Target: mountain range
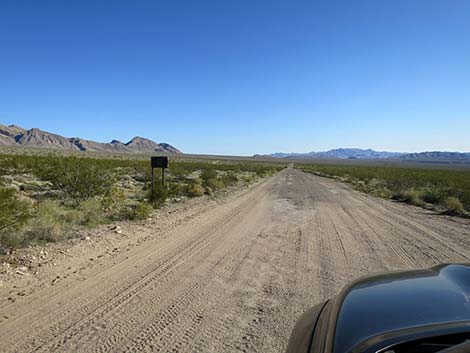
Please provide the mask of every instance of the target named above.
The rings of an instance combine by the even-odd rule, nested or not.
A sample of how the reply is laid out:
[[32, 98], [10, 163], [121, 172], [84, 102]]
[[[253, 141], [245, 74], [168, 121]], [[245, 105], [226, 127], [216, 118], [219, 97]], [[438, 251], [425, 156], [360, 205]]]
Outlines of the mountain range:
[[177, 154], [181, 153], [178, 149], [166, 143], [157, 143], [151, 140], [137, 136], [126, 143], [117, 140], [113, 140], [108, 143], [97, 142], [75, 137], [69, 138], [56, 134], [44, 131], [37, 128], [33, 128], [28, 130], [16, 125], [10, 125], [6, 126], [0, 124], [0, 146], [19, 146], [63, 150], [101, 152], [143, 153], [152, 153], [154, 152], [166, 154]]
[[337, 159], [335, 158], [344, 159], [382, 159], [392, 157], [396, 157], [402, 155], [401, 153], [393, 152], [385, 152], [375, 151], [371, 149], [343, 148], [334, 149], [327, 151], [318, 152], [298, 153], [275, 153], [270, 155], [271, 157], [282, 158], [301, 158], [324, 159]]
[[373, 160], [382, 159], [404, 161], [431, 162], [456, 163], [470, 163], [470, 153], [433, 151], [431, 152], [409, 153], [392, 152], [382, 151], [377, 151], [370, 149], [343, 148], [320, 152], [296, 153], [275, 153], [268, 155], [269, 157], [280, 158], [286, 158], [291, 159], [295, 158], [300, 159], [364, 159]]

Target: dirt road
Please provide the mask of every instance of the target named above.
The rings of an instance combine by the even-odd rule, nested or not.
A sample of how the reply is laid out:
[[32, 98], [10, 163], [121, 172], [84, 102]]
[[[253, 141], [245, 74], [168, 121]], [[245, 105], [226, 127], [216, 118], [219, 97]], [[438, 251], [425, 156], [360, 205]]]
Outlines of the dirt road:
[[468, 221], [432, 215], [421, 209], [365, 196], [338, 182], [287, 169], [267, 181], [235, 195], [222, 205], [194, 216], [168, 232], [165, 237], [147, 238], [138, 245], [113, 257], [104, 258], [95, 266], [54, 284], [41, 286], [12, 302], [2, 297], [0, 331], [1, 351], [84, 352], [128, 351], [189, 352], [283, 352], [295, 318], [309, 306], [338, 292], [343, 285], [358, 275], [391, 269], [424, 267], [443, 262], [467, 262], [470, 256], [470, 225]]

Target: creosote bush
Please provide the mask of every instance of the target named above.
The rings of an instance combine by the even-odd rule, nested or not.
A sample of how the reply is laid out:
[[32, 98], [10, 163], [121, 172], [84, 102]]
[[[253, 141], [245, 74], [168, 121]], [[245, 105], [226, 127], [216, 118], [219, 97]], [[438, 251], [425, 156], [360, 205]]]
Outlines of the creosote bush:
[[151, 215], [153, 208], [149, 203], [143, 201], [141, 202], [131, 208], [131, 212], [129, 214], [128, 219], [135, 220], [143, 220], [147, 219]]
[[127, 207], [126, 202], [126, 196], [123, 190], [115, 186], [113, 186], [106, 191], [100, 198], [101, 207], [104, 212], [111, 218], [118, 219], [125, 218], [126, 210]]
[[63, 208], [57, 200], [46, 200], [37, 205], [34, 216], [28, 224], [23, 233], [23, 245], [34, 244], [39, 244], [49, 242], [56, 242], [67, 237], [70, 231], [79, 221], [79, 213], [76, 211]]
[[465, 214], [465, 210], [461, 202], [458, 198], [454, 197], [447, 197], [444, 202], [444, 206], [446, 207], [446, 211], [448, 214], [455, 215], [463, 215]]
[[20, 245], [22, 241], [21, 237], [18, 236], [18, 232], [27, 222], [31, 217], [31, 206], [29, 202], [20, 198], [17, 192], [13, 189], [0, 186], [0, 248], [6, 249], [16, 247]]
[[152, 206], [156, 208], [160, 207], [165, 204], [166, 201], [168, 197], [168, 192], [167, 187], [160, 184], [161, 183], [155, 183], [153, 191], [151, 187], [149, 188], [148, 195], [147, 199], [148, 198], [149, 202]]
[[115, 180], [109, 170], [104, 166], [99, 163], [89, 159], [72, 156], [73, 157], [50, 157], [44, 165], [42, 170], [37, 171], [38, 176], [44, 180], [50, 181], [54, 186], [62, 192], [64, 199], [70, 199], [75, 201], [77, 205], [82, 201], [97, 196], [105, 194], [112, 186]]
[[186, 184], [185, 189], [185, 196], [192, 197], [199, 197], [204, 195], [205, 190], [200, 181], [195, 181], [197, 182], [194, 182]]
[[203, 170], [200, 177], [202, 181], [202, 185], [205, 189], [206, 194], [212, 194], [213, 192], [224, 188], [224, 184], [222, 179], [218, 177], [218, 176], [217, 172], [215, 170], [211, 169], [207, 169]]
[[237, 184], [239, 180], [238, 176], [234, 173], [234, 172], [230, 171], [221, 177], [221, 180], [224, 186], [232, 186]]
[[438, 204], [442, 202], [445, 197], [446, 193], [445, 191], [438, 187], [433, 185], [428, 185], [422, 189], [422, 198], [424, 202], [434, 204]]

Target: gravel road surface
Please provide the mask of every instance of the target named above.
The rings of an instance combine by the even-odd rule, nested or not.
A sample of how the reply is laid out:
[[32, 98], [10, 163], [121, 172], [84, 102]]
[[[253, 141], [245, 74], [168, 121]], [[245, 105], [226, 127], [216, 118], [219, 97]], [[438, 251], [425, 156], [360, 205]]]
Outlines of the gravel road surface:
[[[38, 286], [13, 300], [2, 297], [0, 308], [0, 351], [81, 352], [283, 352], [295, 319], [307, 308], [337, 293], [343, 285], [357, 276], [373, 272], [405, 268], [421, 268], [444, 262], [468, 262], [470, 255], [470, 221], [434, 215], [425, 210], [364, 195], [336, 181], [308, 174], [292, 169], [287, 169], [257, 185], [234, 194], [223, 203], [206, 211], [196, 212], [160, 237], [147, 236], [138, 244], [116, 255], [101, 258], [95, 266], [82, 269], [78, 275]], [[151, 236], [152, 227], [146, 230]]]

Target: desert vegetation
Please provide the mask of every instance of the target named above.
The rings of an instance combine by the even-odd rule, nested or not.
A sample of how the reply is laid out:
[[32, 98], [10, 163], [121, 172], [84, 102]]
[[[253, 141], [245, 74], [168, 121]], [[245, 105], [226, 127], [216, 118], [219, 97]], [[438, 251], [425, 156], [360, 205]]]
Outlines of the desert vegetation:
[[378, 196], [412, 204], [423, 207], [436, 210], [442, 213], [468, 217], [470, 213], [470, 170], [440, 169], [421, 167], [373, 166], [328, 165], [324, 164], [309, 164], [307, 165], [296, 165], [299, 169], [322, 176], [333, 177], [350, 184], [358, 190]]
[[4, 252], [14, 248], [49, 242], [56, 242], [73, 236], [77, 229], [84, 227], [92, 227], [118, 220], [136, 220], [148, 218], [153, 209], [164, 205], [167, 201], [213, 194], [232, 186], [248, 184], [281, 169], [283, 165], [264, 163], [211, 160], [212, 161], [182, 160], [172, 161], [166, 174], [167, 180], [165, 187], [160, 184], [161, 175], [159, 170], [155, 170], [155, 186], [152, 192], [150, 163], [147, 159], [93, 158], [55, 154], [43, 155], [2, 154], [0, 158], [0, 250]]

